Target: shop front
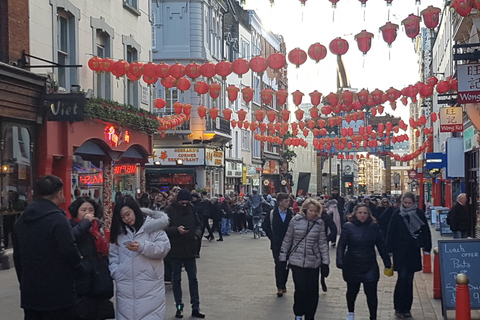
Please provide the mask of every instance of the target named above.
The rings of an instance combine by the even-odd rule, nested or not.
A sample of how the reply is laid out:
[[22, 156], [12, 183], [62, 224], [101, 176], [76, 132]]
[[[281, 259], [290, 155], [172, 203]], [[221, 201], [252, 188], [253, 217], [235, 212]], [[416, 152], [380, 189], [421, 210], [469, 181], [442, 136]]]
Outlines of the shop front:
[[150, 134], [127, 127], [94, 119], [86, 118], [83, 122], [68, 122], [50, 121], [43, 125], [38, 142], [45, 141], [44, 146], [39, 149], [38, 175], [53, 174], [59, 176], [69, 187], [64, 188], [64, 194], [66, 199], [65, 208], [78, 197], [90, 197], [102, 204], [106, 213], [110, 213], [116, 197], [120, 195], [129, 195], [134, 197], [136, 193], [146, 189], [143, 171], [144, 165], [147, 161], [152, 149], [152, 139]]
[[262, 182], [263, 186], [262, 191], [263, 194], [273, 194], [277, 192], [280, 192], [281, 188], [280, 169], [278, 162], [274, 160], [268, 160], [264, 166], [262, 173]]
[[146, 168], [146, 186], [147, 190], [154, 188], [154, 187], [164, 191], [169, 191], [172, 187], [177, 186], [191, 190], [198, 189], [205, 189], [211, 195], [223, 193], [224, 188], [223, 179], [224, 175], [223, 172], [224, 164], [223, 151], [203, 146], [183, 146], [179, 147], [175, 147], [155, 148]]
[[244, 169], [243, 163], [239, 161], [229, 160], [225, 160], [225, 193], [228, 194], [234, 193], [237, 194], [241, 193], [243, 189], [243, 167]]

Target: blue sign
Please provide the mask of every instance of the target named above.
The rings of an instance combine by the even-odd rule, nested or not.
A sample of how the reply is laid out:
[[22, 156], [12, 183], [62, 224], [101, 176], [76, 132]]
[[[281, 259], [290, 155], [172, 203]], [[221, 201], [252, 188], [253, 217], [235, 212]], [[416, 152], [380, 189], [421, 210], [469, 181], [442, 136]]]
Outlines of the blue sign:
[[425, 168], [427, 170], [435, 169], [439, 169], [443, 168], [447, 166], [446, 154], [442, 153], [426, 153]]

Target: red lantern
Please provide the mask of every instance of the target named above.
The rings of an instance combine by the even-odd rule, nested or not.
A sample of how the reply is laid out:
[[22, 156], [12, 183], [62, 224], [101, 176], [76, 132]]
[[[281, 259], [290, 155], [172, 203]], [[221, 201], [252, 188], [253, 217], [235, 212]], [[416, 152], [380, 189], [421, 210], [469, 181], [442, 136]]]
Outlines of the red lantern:
[[262, 122], [263, 124], [263, 120], [265, 116], [265, 111], [261, 109], [257, 109], [259, 110], [256, 110], [254, 114], [256, 119], [258, 122]]
[[318, 118], [319, 114], [319, 109], [317, 107], [313, 107], [309, 109], [310, 114], [311, 118], [316, 119], [314, 118]]
[[250, 68], [248, 60], [247, 60], [243, 58], [239, 58], [239, 59], [234, 60], [232, 64], [232, 71], [238, 75], [239, 77], [240, 78], [249, 71]]
[[218, 63], [217, 63], [215, 67], [215, 70], [218, 75], [222, 76], [222, 80], [226, 80], [226, 77], [232, 73], [232, 66], [231, 62], [227, 61], [222, 61]]
[[331, 113], [332, 112], [332, 108], [331, 107], [327, 105], [328, 106], [323, 106], [321, 109], [322, 114], [327, 115]]
[[338, 95], [332, 92], [331, 92], [326, 96], [327, 102], [331, 107], [336, 107], [338, 104]]
[[199, 77], [201, 76], [201, 65], [197, 63], [190, 63], [185, 66], [185, 74], [189, 77], [194, 80]]
[[382, 101], [383, 91], [379, 90], [380, 89], [375, 89], [375, 90], [371, 92], [371, 96], [374, 103], [374, 104], [378, 104], [382, 103]]
[[385, 42], [387, 42], [388, 46], [391, 47], [391, 45], [395, 40], [397, 36], [397, 31], [399, 26], [390, 22], [388, 22], [383, 26], [378, 29], [382, 32], [382, 36]]
[[359, 50], [365, 54], [370, 50], [372, 42], [373, 34], [364, 30], [362, 30], [359, 34], [355, 35], [355, 38], [354, 38], [357, 42]]
[[237, 125], [238, 121], [236, 120], [232, 120], [230, 121], [232, 128], [235, 128]]
[[237, 111], [237, 113], [239, 121], [244, 121], [246, 118], [247, 111], [246, 111], [242, 109], [241, 109]]
[[228, 99], [232, 102], [236, 100], [238, 96], [240, 89], [234, 85], [230, 85], [226, 90], [228, 93]]
[[148, 84], [148, 85], [152, 85], [156, 83], [158, 81], [158, 77], [154, 76], [155, 77], [151, 77], [144, 75], [143, 74], [143, 78], [144, 82]]
[[112, 69], [111, 73], [117, 77], [118, 78], [123, 76], [128, 72], [129, 68], [129, 63], [124, 60], [120, 60], [116, 62], [115, 62]]
[[450, 89], [450, 82], [448, 81], [443, 81], [443, 80], [438, 82], [436, 88], [437, 92], [441, 94], [444, 93], [448, 92]]
[[317, 63], [325, 58], [327, 54], [327, 48], [318, 42], [311, 45], [308, 50], [308, 55], [311, 59], [316, 61], [316, 63]]
[[268, 105], [271, 104], [273, 96], [274, 91], [268, 88], [266, 89], [261, 90], [261, 99], [263, 103]]
[[217, 83], [213, 82], [215, 83], [211, 83], [209, 87], [209, 91], [210, 95], [213, 99], [217, 99], [220, 94], [221, 90], [221, 85]]
[[213, 120], [214, 120], [218, 117], [219, 109], [215, 107], [209, 109], [210, 118]]
[[222, 109], [222, 113], [225, 120], [229, 121], [231, 120], [231, 116], [233, 111], [230, 109], [224, 109], [223, 111]]
[[171, 65], [169, 69], [169, 75], [177, 79], [183, 77], [185, 74], [185, 67], [184, 65], [179, 63], [174, 63], [176, 64]]
[[426, 9], [422, 10], [420, 14], [422, 15], [425, 26], [430, 29], [434, 29], [438, 26], [439, 22], [439, 17], [441, 10], [441, 9], [434, 7], [430, 5]]
[[187, 103], [183, 105], [183, 112], [186, 116], [190, 116], [191, 114], [192, 109], [193, 107], [192, 105]]
[[348, 51], [349, 47], [348, 42], [345, 40], [339, 37], [336, 38], [330, 42], [329, 47], [330, 51], [334, 54], [339, 56], [343, 55]]
[[297, 47], [289, 52], [288, 57], [289, 61], [293, 64], [295, 64], [297, 68], [304, 63], [307, 59], [307, 53], [303, 50]]
[[321, 93], [316, 90], [309, 94], [311, 98], [311, 102], [315, 107], [319, 105], [321, 101], [322, 93]]
[[209, 90], [209, 86], [206, 82], [202, 81], [197, 81], [194, 86], [194, 90], [199, 94], [197, 95], [206, 94]]
[[343, 104], [347, 105], [348, 106], [352, 104], [353, 102], [353, 92], [347, 90], [343, 92], [342, 93], [342, 98]]
[[302, 120], [304, 115], [304, 111], [302, 109], [298, 109], [294, 112], [297, 120], [300, 121]]
[[404, 26], [407, 36], [413, 39], [419, 34], [420, 30], [420, 24], [421, 18], [415, 15], [411, 14], [408, 17], [402, 21], [402, 23]]
[[451, 90], [458, 91], [458, 80], [455, 78], [454, 78], [449, 81], [449, 82]]
[[250, 124], [250, 122], [248, 121], [244, 121], [243, 123], [243, 127], [247, 130], [249, 128]]
[[190, 80], [184, 77], [182, 77], [178, 79], [177, 86], [178, 89], [181, 90], [182, 94], [185, 91], [190, 89], [191, 85], [191, 84]]
[[197, 107], [197, 112], [200, 118], [204, 118], [206, 115], [207, 108], [205, 106], [201, 105], [202, 106]]
[[297, 106], [299, 106], [302, 102], [302, 98], [304, 95], [301, 91], [297, 90], [296, 91], [292, 93], [294, 105]]
[[246, 87], [241, 90], [243, 99], [246, 103], [249, 103], [253, 98], [254, 89], [253, 89], [249, 87]]
[[183, 109], [183, 104], [179, 102], [175, 102], [173, 105], [174, 111], [177, 114], [181, 114]]
[[257, 57], [253, 57], [250, 61], [250, 68], [251, 70], [260, 74], [264, 72], [267, 68], [268, 67], [267, 63], [267, 59], [261, 56], [255, 56]]
[[252, 122], [250, 125], [250, 129], [252, 132], [256, 130], [257, 130], [258, 126], [259, 128], [259, 123], [257, 122]]
[[165, 78], [169, 76], [169, 71], [170, 65], [169, 65], [165, 63], [161, 63], [156, 66], [155, 71], [156, 76], [160, 78]]
[[212, 62], [206, 62], [200, 67], [200, 71], [203, 77], [211, 78], [215, 76], [216, 74], [215, 68], [215, 64]]
[[[108, 58], [104, 58], [102, 63], [101, 64], [101, 70], [105, 72], [110, 72], [114, 69], [113, 68], [115, 61], [112, 59]], [[156, 67], [156, 64], [152, 63], [154, 67]], [[152, 76], [155, 76], [155, 72], [154, 72]]]
[[275, 92], [276, 99], [277, 105], [284, 105], [286, 102], [288, 97], [288, 93], [287, 91], [282, 89]]
[[308, 120], [307, 122], [307, 126], [311, 131], [315, 126], [316, 125], [315, 121], [311, 120]]
[[433, 112], [430, 116], [432, 121], [435, 122], [437, 121], [437, 114]]
[[362, 89], [361, 91], [357, 93], [357, 97], [358, 101], [362, 106], [366, 104], [367, 104], [369, 96], [369, 91], [365, 89]]
[[157, 77], [158, 79], [158, 76], [156, 76], [156, 69], [157, 65], [151, 61], [143, 66], [144, 70], [143, 73], [144, 77], [152, 78]]
[[267, 65], [271, 68], [275, 70], [281, 69], [282, 68], [286, 66], [286, 60], [285, 55], [284, 55], [280, 53], [272, 53], [274, 54], [270, 54], [267, 59]]
[[274, 110], [268, 110], [267, 113], [267, 118], [269, 122], [274, 122], [276, 120], [277, 112]]
[[96, 56], [93, 57], [88, 60], [88, 65], [91, 70], [95, 72], [97, 72], [101, 71], [102, 67], [103, 59]]
[[162, 78], [161, 81], [162, 86], [165, 88], [173, 88], [175, 85], [175, 79], [171, 76], [167, 76], [166, 78]]
[[161, 109], [165, 107], [166, 106], [166, 102], [165, 100], [161, 98], [158, 98], [154, 100], [154, 106], [159, 109]]
[[472, 1], [470, 0], [453, 0], [451, 4], [451, 7], [455, 9], [456, 11], [460, 16], [465, 17], [471, 12], [472, 8]]
[[280, 112], [282, 116], [282, 120], [285, 122], [288, 122], [290, 117], [290, 111], [285, 109]]

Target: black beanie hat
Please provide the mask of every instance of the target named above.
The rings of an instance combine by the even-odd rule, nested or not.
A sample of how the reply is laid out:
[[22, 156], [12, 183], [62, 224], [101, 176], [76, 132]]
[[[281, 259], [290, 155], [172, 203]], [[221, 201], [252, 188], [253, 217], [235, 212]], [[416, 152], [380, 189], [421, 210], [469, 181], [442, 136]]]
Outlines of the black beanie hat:
[[183, 201], [185, 200], [192, 201], [192, 199], [190, 191], [186, 189], [181, 189], [177, 195], [177, 201]]

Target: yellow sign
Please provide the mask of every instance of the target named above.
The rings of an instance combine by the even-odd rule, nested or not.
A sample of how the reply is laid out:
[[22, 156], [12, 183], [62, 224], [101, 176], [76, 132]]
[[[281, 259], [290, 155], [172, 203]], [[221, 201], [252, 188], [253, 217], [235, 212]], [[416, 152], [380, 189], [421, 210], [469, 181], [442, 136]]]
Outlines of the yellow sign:
[[242, 183], [243, 185], [247, 185], [247, 167], [245, 166], [243, 166], [242, 173]]

